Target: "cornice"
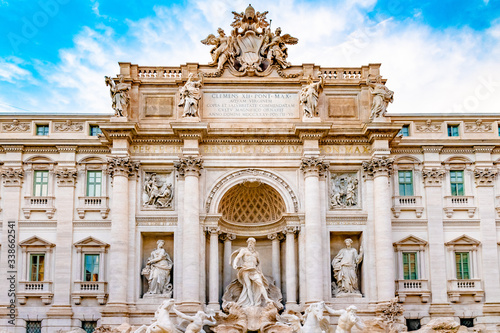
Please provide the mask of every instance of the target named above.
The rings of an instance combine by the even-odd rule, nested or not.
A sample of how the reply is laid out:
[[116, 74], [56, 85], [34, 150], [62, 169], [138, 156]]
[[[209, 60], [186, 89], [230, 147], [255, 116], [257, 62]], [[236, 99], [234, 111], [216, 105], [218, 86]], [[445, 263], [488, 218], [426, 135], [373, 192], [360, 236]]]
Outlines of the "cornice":
[[474, 149], [473, 148], [463, 147], [446, 147], [441, 150], [441, 154], [472, 154], [474, 153]]
[[406, 148], [400, 147], [402, 148], [391, 148], [391, 154], [421, 154], [423, 153], [423, 149], [421, 148], [412, 148], [408, 147]]
[[77, 149], [77, 153], [79, 153], [84, 154], [82, 153], [89, 154], [108, 154], [110, 153], [110, 149], [107, 147], [98, 146], [94, 147], [78, 147]]
[[24, 146], [22, 145], [3, 145], [3, 150], [6, 152], [23, 152], [24, 148]]
[[139, 226], [177, 226], [178, 222], [178, 220], [177, 216], [136, 216], [136, 225]]
[[56, 146], [57, 150], [60, 152], [76, 152], [76, 151], [78, 147], [79, 146], [73, 145], [69, 146]]
[[49, 153], [56, 154], [60, 151], [55, 147], [51, 146], [28, 146], [24, 148], [23, 152], [26, 153]]
[[184, 142], [180, 139], [176, 138], [135, 138], [132, 140], [132, 144], [181, 144]]
[[295, 136], [296, 134], [302, 143], [305, 140], [319, 140], [326, 136], [329, 132], [332, 125], [323, 123], [298, 123], [294, 125]]
[[173, 131], [175, 135], [177, 135], [180, 139], [184, 140], [189, 139], [196, 139], [200, 141], [207, 135], [208, 129], [208, 123], [203, 123], [177, 122], [170, 124]]

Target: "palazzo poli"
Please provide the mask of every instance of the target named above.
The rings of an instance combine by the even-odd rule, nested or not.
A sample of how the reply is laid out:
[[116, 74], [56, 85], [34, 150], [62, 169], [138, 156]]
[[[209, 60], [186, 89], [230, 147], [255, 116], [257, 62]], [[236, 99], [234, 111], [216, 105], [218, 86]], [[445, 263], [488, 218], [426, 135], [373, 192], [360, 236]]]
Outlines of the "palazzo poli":
[[[398, 97], [376, 63], [354, 68], [324, 67], [310, 63], [301, 65], [290, 64], [286, 58], [300, 40], [271, 27], [267, 16], [249, 6], [243, 13], [233, 12], [235, 19], [227, 33], [222, 29], [202, 41], [214, 60], [209, 64], [190, 63], [171, 67], [119, 63], [120, 74], [106, 78], [101, 89], [109, 89], [115, 115], [0, 115], [0, 228], [0, 291], [0, 332], [171, 332], [250, 332], [403, 332], [500, 332], [500, 263], [499, 259], [500, 185], [497, 174], [500, 159], [499, 114], [391, 114], [391, 102]], [[7, 289], [15, 285], [15, 300]]]

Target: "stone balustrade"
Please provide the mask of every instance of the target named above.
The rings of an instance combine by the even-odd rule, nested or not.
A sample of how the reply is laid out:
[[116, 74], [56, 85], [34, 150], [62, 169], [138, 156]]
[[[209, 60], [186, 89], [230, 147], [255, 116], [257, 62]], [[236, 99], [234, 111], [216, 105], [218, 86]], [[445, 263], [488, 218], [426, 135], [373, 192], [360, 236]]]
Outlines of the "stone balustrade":
[[26, 304], [26, 299], [30, 297], [37, 297], [41, 298], [42, 302], [45, 304], [50, 304], [53, 296], [53, 290], [52, 281], [19, 281], [19, 290], [16, 296], [20, 304], [22, 305]]
[[428, 283], [428, 280], [396, 280], [396, 293], [398, 296], [400, 301], [404, 302], [405, 298], [408, 296], [420, 296], [423, 303], [427, 303], [430, 299], [431, 294]]
[[109, 197], [90, 197], [84, 196], [86, 197], [78, 197], [78, 206], [77, 210], [79, 218], [83, 219], [85, 217], [85, 213], [90, 211], [91, 212], [99, 212], [104, 220], [108, 217], [109, 211]]
[[465, 295], [472, 295], [475, 302], [480, 302], [484, 294], [482, 283], [481, 279], [452, 279], [448, 281], [448, 294], [452, 303], [459, 302], [460, 296]]
[[72, 296], [73, 302], [77, 305], [81, 303], [81, 298], [83, 297], [96, 298], [101, 305], [105, 304], [108, 295], [107, 292], [107, 282], [101, 281], [75, 281], [73, 287]]
[[475, 201], [473, 196], [445, 196], [444, 199], [445, 199], [444, 208], [445, 213], [448, 218], [452, 218], [455, 211], [467, 211], [468, 217], [470, 218], [474, 217], [477, 207], [476, 209]]
[[393, 196], [393, 205], [392, 209], [394, 217], [398, 218], [402, 211], [415, 211], [416, 217], [419, 218], [421, 217], [424, 209], [422, 202], [422, 196]]
[[23, 208], [22, 208], [25, 219], [29, 219], [33, 211], [38, 211], [45, 212], [48, 218], [52, 219], [54, 215], [56, 209], [54, 203], [56, 198], [49, 196], [26, 196], [25, 199], [25, 203]]

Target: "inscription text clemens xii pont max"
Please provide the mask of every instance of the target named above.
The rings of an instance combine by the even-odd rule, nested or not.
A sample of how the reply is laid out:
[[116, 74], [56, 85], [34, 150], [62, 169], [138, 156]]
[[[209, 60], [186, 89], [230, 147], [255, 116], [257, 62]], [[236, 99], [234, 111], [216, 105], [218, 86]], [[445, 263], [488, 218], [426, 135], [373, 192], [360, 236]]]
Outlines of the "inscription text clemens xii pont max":
[[203, 93], [203, 113], [205, 117], [219, 117], [242, 118], [295, 118], [299, 116], [298, 99], [298, 95], [293, 93]]

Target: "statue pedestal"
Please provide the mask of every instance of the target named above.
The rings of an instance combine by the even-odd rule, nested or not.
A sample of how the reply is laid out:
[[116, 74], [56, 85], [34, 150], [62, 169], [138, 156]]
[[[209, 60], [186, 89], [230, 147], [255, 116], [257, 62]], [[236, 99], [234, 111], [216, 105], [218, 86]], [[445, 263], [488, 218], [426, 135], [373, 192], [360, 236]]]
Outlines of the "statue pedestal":
[[145, 303], [154, 304], [161, 304], [164, 300], [171, 299], [172, 297], [172, 295], [164, 294], [144, 294], [143, 297], [143, 299]]
[[355, 299], [362, 298], [362, 294], [354, 293], [340, 293], [336, 295], [335, 294], [335, 298], [350, 298]]
[[124, 116], [122, 117], [116, 116], [114, 116], [110, 118], [110, 121], [113, 122], [124, 122], [124, 123], [128, 122], [128, 118]]
[[302, 121], [302, 122], [313, 123], [321, 123], [321, 118], [319, 116], [311, 117], [303, 116]]
[[199, 117], [183, 116], [181, 121], [183, 122], [187, 122], [196, 123], [201, 121]]

